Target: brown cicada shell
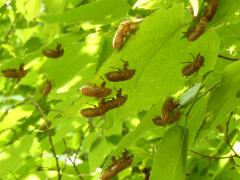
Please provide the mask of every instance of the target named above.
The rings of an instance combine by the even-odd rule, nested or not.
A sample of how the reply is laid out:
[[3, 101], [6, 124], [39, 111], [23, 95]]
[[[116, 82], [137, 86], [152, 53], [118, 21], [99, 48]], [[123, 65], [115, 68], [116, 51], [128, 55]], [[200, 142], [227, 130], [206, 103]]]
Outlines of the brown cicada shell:
[[193, 57], [194, 59], [194, 61], [188, 65], [185, 66], [182, 70], [182, 74], [185, 76], [189, 76], [195, 73], [196, 72], [203, 66], [204, 62], [204, 57], [200, 55], [200, 53], [195, 57], [197, 58]]
[[169, 97], [164, 103], [162, 107], [162, 109], [161, 116], [160, 116], [153, 118], [153, 122], [157, 125], [165, 125], [173, 123], [177, 121], [180, 117], [179, 103], [175, 101], [174, 100], [172, 97]]
[[116, 49], [120, 49], [123, 45], [126, 40], [131, 33], [135, 32], [136, 28], [136, 23], [128, 20], [123, 22], [119, 25], [119, 26], [114, 36], [112, 46]]
[[110, 81], [114, 82], [123, 81], [131, 79], [134, 75], [135, 73], [135, 69], [128, 69], [129, 64], [128, 63], [127, 61], [122, 61], [124, 62], [123, 67], [124, 68], [117, 70], [119, 71], [113, 71], [109, 72], [106, 74], [105, 75], [106, 79], [108, 79]]
[[215, 14], [217, 10], [218, 6], [218, 0], [209, 0], [208, 3], [208, 4], [205, 11], [204, 16], [209, 20], [207, 21], [211, 21]]
[[48, 80], [43, 84], [43, 86], [41, 90], [42, 95], [45, 96], [46, 96], [51, 92], [52, 88], [52, 82]]
[[62, 56], [63, 56], [64, 52], [64, 50], [61, 45], [62, 44], [58, 44], [56, 47], [56, 49], [45, 49], [42, 51], [43, 55], [44, 55], [49, 58], [58, 58]]
[[102, 173], [100, 177], [100, 179], [105, 180], [109, 180], [113, 178], [115, 176], [120, 172], [129, 167], [130, 166], [131, 166], [133, 159], [133, 155], [129, 155], [128, 151], [126, 151], [121, 155], [123, 156], [119, 159], [116, 159], [113, 155], [112, 160], [112, 164], [104, 171]]
[[20, 64], [18, 71], [17, 69], [10, 69], [2, 70], [3, 75], [8, 78], [19, 78], [19, 79], [23, 77], [27, 74], [27, 70], [24, 70], [24, 64]]
[[186, 34], [187, 38], [189, 41], [193, 41], [199, 38], [204, 32], [206, 28], [208, 23], [208, 19], [205, 17], [201, 17], [199, 21], [194, 27], [190, 27], [190, 28], [187, 32]]
[[102, 86], [97, 86], [96, 84], [92, 85], [91, 84], [89, 85], [85, 85], [80, 88], [80, 91], [83, 95], [93, 97], [102, 98], [100, 97], [105, 97], [111, 94], [112, 90], [108, 88], [105, 87], [106, 83], [107, 82], [104, 82], [100, 85]]
[[102, 99], [101, 104], [100, 102], [100, 106], [105, 108], [107, 111], [112, 109], [117, 108], [123, 105], [127, 100], [127, 95], [122, 95], [122, 89], [119, 89], [117, 92], [117, 93], [116, 97], [111, 99], [112, 100], [105, 101], [105, 99]]

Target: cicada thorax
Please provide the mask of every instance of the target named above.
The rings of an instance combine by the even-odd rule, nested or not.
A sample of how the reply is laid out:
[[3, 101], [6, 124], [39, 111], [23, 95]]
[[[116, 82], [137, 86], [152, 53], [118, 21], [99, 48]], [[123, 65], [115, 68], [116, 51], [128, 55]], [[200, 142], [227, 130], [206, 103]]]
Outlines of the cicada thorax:
[[169, 97], [164, 103], [162, 107], [161, 116], [156, 117], [152, 119], [155, 124], [160, 126], [162, 125], [166, 126], [165, 125], [173, 123], [177, 121], [180, 117], [179, 103], [175, 101], [174, 100], [172, 97]]
[[209, 0], [205, 11], [204, 14], [204, 16], [209, 20], [207, 21], [211, 21], [215, 14], [217, 10], [218, 6], [218, 0]]
[[118, 159], [117, 159], [113, 156], [112, 158], [112, 162], [110, 166], [104, 171], [102, 173], [100, 177], [100, 179], [104, 180], [108, 180], [113, 178], [115, 176], [120, 172], [130, 166], [131, 166], [133, 159], [133, 155], [129, 155], [129, 154], [126, 150], [122, 155], [122, 157]]
[[49, 80], [47, 80], [43, 85], [42, 89], [41, 90], [42, 95], [45, 96], [46, 96], [51, 92], [52, 88], [52, 82]]
[[43, 55], [47, 56], [45, 57], [54, 58], [58, 58], [62, 56], [63, 56], [64, 52], [64, 50], [61, 45], [62, 44], [58, 44], [55, 49], [45, 49], [42, 51]]
[[186, 34], [187, 38], [189, 41], [193, 41], [199, 38], [204, 32], [206, 28], [208, 23], [208, 19], [205, 17], [201, 17], [199, 21], [189, 28]]
[[124, 62], [123, 67], [124, 68], [117, 70], [119, 71], [112, 71], [105, 74], [106, 79], [108, 79], [110, 81], [115, 82], [128, 80], [132, 78], [135, 74], [135, 69], [128, 69], [128, 62]]
[[106, 84], [104, 81], [101, 85], [102, 86], [98, 86], [95, 84], [91, 84], [82, 86], [80, 89], [81, 93], [86, 96], [101, 98], [101, 97], [105, 97], [111, 94], [112, 90], [108, 88], [105, 87], [105, 83]]
[[24, 77], [27, 73], [27, 70], [24, 70], [24, 64], [20, 64], [18, 71], [17, 69], [10, 69], [2, 70], [3, 75], [8, 78], [20, 78]]
[[120, 49], [124, 43], [126, 39], [130, 34], [136, 30], [136, 23], [132, 21], [126, 20], [128, 21], [121, 22], [114, 36], [112, 46], [113, 44], [113, 48], [118, 49]]
[[182, 70], [182, 74], [185, 76], [189, 76], [195, 73], [203, 66], [204, 62], [204, 57], [200, 55], [200, 52], [195, 59], [194, 57], [194, 61], [188, 65], [185, 66]]

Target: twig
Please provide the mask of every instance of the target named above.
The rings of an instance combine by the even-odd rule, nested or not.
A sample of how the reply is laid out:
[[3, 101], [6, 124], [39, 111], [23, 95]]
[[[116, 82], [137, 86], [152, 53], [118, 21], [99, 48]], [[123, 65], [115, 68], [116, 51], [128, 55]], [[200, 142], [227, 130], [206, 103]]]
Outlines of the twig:
[[196, 98], [189, 108], [185, 116], [186, 116], [186, 120], [187, 122], [190, 113], [193, 107], [198, 100], [213, 89], [217, 87], [220, 83], [220, 81], [218, 82], [206, 91], [200, 95], [200, 96]]
[[[13, 32], [14, 34], [15, 28], [15, 19], [16, 21], [15, 16], [13, 22], [11, 22], [11, 24], [8, 30], [5, 35], [4, 34], [3, 40], [0, 41], [1, 45], [2, 44], [8, 43], [9, 37]], [[4, 48], [0, 47], [0, 53], [2, 53], [3, 49]]]
[[240, 60], [240, 58], [227, 57], [222, 55], [218, 54], [218, 57], [224, 59], [232, 61], [236, 61]]
[[88, 126], [82, 134], [81, 137], [80, 142], [78, 148], [76, 152], [76, 154], [74, 158], [74, 164], [75, 164], [78, 154], [79, 156], [81, 145], [82, 147], [83, 140], [86, 134], [90, 128], [91, 125], [88, 125]]
[[27, 102], [25, 101], [18, 103], [14, 105], [13, 105], [5, 110], [1, 116], [0, 118], [0, 122], [4, 120], [4, 119], [8, 114], [10, 110], [22, 105], [23, 105]]
[[51, 150], [55, 159], [57, 171], [58, 173], [58, 180], [61, 180], [62, 175], [60, 171], [61, 171], [60, 168], [58, 159], [55, 149], [52, 138], [50, 131], [49, 133], [49, 128], [48, 123], [49, 121], [46, 114], [44, 112], [38, 103], [33, 99], [31, 101], [32, 103], [36, 108], [39, 112], [42, 117], [46, 122], [47, 132], [48, 137], [51, 148], [50, 150]]
[[[71, 159], [73, 158], [67, 157], [70, 162], [72, 163], [73, 167], [77, 174], [80, 180], [83, 180], [83, 178], [80, 173], [78, 169], [74, 160]], [[63, 141], [65, 146], [66, 151], [68, 149], [67, 144], [64, 138], [63, 137]]]
[[229, 116], [229, 118], [227, 122], [226, 123], [225, 137], [225, 141], [226, 143], [233, 152], [234, 153], [236, 157], [240, 157], [240, 156], [234, 149], [230, 142], [229, 137], [228, 139], [229, 130], [229, 126], [233, 113], [232, 111]]
[[224, 159], [236, 157], [235, 155], [229, 156], [224, 156], [220, 157], [216, 156], [211, 156], [197, 152], [196, 152], [192, 150], [188, 150], [195, 154], [206, 158], [217, 159]]

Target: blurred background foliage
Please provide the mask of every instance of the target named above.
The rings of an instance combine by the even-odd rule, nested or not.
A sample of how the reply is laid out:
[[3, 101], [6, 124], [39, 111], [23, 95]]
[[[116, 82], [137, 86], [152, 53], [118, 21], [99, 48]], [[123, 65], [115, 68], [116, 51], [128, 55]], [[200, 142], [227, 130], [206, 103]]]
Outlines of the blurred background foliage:
[[[240, 57], [240, 20], [240, 1], [220, 0], [218, 10], [203, 36], [194, 42], [188, 42], [183, 36], [192, 20], [190, 4], [203, 3], [203, 0], [49, 0], [0, 0], [0, 70], [18, 68], [22, 62], [28, 71], [27, 75], [20, 80], [9, 79], [0, 74], [0, 180], [22, 179], [26, 180], [51, 179], [59, 179], [58, 170], [62, 179], [98, 179], [102, 169], [108, 168], [112, 154], [118, 156], [127, 148], [134, 156], [132, 166], [118, 175], [115, 179], [145, 179], [144, 169], [151, 169], [151, 179], [192, 179], [196, 180], [204, 179], [231, 180], [240, 179], [239, 97], [240, 83], [239, 69], [240, 63], [218, 59], [218, 54], [233, 57]], [[78, 88], [88, 83], [102, 83], [101, 77], [113, 67], [122, 67], [121, 59], [127, 60], [136, 73], [132, 80], [116, 83], [106, 82], [109, 88], [123, 88], [123, 94], [128, 94], [127, 103], [122, 107], [113, 110], [98, 118], [87, 119], [80, 115], [80, 110], [92, 104], [98, 104], [96, 99], [82, 96]], [[181, 110], [181, 120], [175, 124], [164, 127], [157, 127], [152, 122], [152, 118], [160, 115], [161, 106], [168, 95], [188, 101], [200, 96], [199, 100]], [[128, 40], [120, 51], [112, 49], [112, 40], [119, 23], [127, 19], [141, 19], [136, 32]], [[189, 53], [196, 54], [201, 53], [205, 58], [204, 68], [191, 78], [185, 78], [181, 75], [182, 61], [193, 61]], [[62, 44], [65, 52], [63, 56], [57, 59], [51, 59], [41, 55], [44, 48], [55, 48], [58, 43]], [[47, 80], [51, 81], [53, 86], [51, 92], [45, 97], [42, 92]], [[197, 83], [201, 83], [201, 89], [193, 88], [190, 93], [183, 93]], [[211, 91], [206, 91], [217, 84], [219, 85]], [[235, 112], [229, 121], [230, 112]]]

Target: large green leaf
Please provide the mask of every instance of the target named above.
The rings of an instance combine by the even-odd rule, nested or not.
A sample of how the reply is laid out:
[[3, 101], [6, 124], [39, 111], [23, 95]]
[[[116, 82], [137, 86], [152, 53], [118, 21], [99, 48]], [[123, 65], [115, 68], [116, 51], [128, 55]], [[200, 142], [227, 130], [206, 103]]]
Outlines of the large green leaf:
[[229, 115], [232, 110], [233, 112], [235, 108], [240, 105], [239, 99], [240, 95], [240, 86], [239, 88], [240, 80], [239, 70], [240, 68], [240, 62], [238, 61], [227, 66], [223, 74], [221, 82], [219, 86], [215, 89], [212, 92], [208, 103], [207, 110], [211, 117], [206, 125], [207, 128], [210, 125], [214, 126], [220, 124], [225, 121], [227, 121]]
[[157, 179], [166, 180], [184, 180], [185, 178], [187, 158], [188, 142], [188, 131], [184, 128], [179, 126], [175, 126], [167, 131], [164, 136], [162, 141], [159, 144], [157, 149], [157, 153], [155, 155], [151, 173], [150, 179], [157, 180]]
[[212, 21], [212, 25], [215, 26], [217, 26], [230, 23], [237, 22], [239, 21], [239, 15], [238, 15], [240, 8], [240, 1], [224, 0], [218, 0], [218, 8], [214, 18]]
[[200, 128], [201, 127], [205, 117], [204, 116], [204, 115], [206, 111], [207, 97], [202, 97], [202, 99], [200, 99], [196, 102], [192, 108], [188, 118], [187, 126], [189, 130], [189, 146], [192, 146], [194, 142]]
[[62, 13], [63, 14], [48, 15], [43, 17], [44, 20], [50, 23], [54, 23], [58, 22], [59, 23], [66, 22], [70, 23], [75, 22], [89, 22], [95, 24], [105, 24], [115, 20], [124, 18], [126, 16], [129, 9], [129, 4], [128, 6], [127, 0], [101, 0], [94, 2], [75, 8], [69, 10]]
[[205, 57], [204, 67], [198, 73], [196, 77], [199, 80], [203, 74], [207, 72], [214, 67], [215, 61], [217, 56], [219, 44], [219, 39], [213, 31], [206, 32], [201, 38], [194, 42], [189, 42], [183, 38], [183, 32], [186, 31], [187, 27], [184, 22], [189, 19], [184, 18], [184, 9], [183, 4], [178, 4], [168, 9], [161, 9], [157, 11], [141, 23], [136, 33], [129, 38], [120, 51], [115, 51], [98, 72], [98, 77], [109, 71], [111, 71], [109, 67], [122, 67], [121, 58], [129, 62], [131, 68], [136, 69], [136, 74], [132, 80], [116, 83], [109, 83], [109, 86], [116, 87], [121, 87], [122, 89], [127, 91], [128, 99], [126, 105], [118, 110], [118, 116], [126, 117], [131, 115], [135, 116], [137, 112], [141, 112], [143, 110], [147, 110], [154, 104], [170, 95], [175, 93], [183, 88], [186, 79], [182, 77], [181, 72], [182, 69], [185, 65], [181, 62], [193, 60], [189, 53], [197, 54], [200, 53]]
[[104, 164], [103, 169], [106, 169], [109, 164], [111, 160], [111, 157], [114, 156], [118, 155], [126, 149], [132, 148], [131, 147], [131, 145], [135, 143], [140, 137], [144, 136], [145, 133], [154, 128], [158, 128], [157, 129], [160, 127], [155, 126], [153, 122], [152, 123], [152, 118], [158, 115], [159, 114], [159, 110], [162, 103], [163, 102], [159, 102], [151, 108], [150, 109], [146, 115], [145, 115], [141, 121], [141, 123], [132, 131], [125, 136], [124, 136], [120, 142], [117, 146], [115, 150], [111, 153], [108, 159]]
[[0, 173], [0, 177], [2, 177], [6, 175], [11, 172], [13, 172], [19, 168], [24, 162], [24, 158], [27, 156], [32, 144], [33, 140], [33, 136], [29, 135], [27, 136], [25, 136], [21, 139], [10, 146], [4, 149], [4, 152], [2, 148], [1, 150], [0, 157], [0, 165], [1, 169]]
[[5, 4], [6, 0], [0, 0], [0, 7], [1, 7]]

